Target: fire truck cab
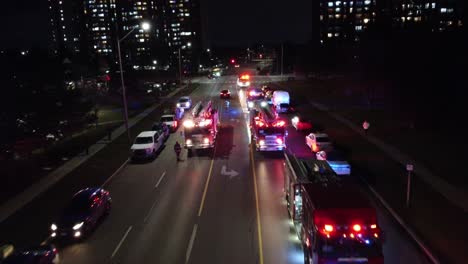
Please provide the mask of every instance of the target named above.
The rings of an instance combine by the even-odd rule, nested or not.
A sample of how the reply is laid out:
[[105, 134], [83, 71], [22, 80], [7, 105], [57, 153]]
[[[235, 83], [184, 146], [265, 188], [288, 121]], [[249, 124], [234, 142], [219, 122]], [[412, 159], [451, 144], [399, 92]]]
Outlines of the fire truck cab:
[[382, 248], [382, 233], [377, 223], [376, 211], [356, 186], [344, 185], [319, 185], [311, 183], [301, 185], [300, 194], [303, 209], [299, 224], [300, 228], [300, 238], [303, 244], [305, 263], [319, 263], [328, 264], [351, 263], [383, 264], [384, 260]]
[[216, 138], [218, 130], [218, 111], [212, 107], [212, 102], [208, 101], [204, 102], [200, 101], [194, 107], [191, 112], [191, 113], [183, 123], [185, 140], [184, 141], [184, 147], [189, 150], [196, 149], [205, 149], [214, 148]]
[[285, 121], [279, 118], [276, 112], [268, 104], [264, 104], [260, 103], [255, 105], [255, 106], [250, 112], [250, 121], [251, 143], [254, 144], [256, 151], [282, 151], [287, 147], [285, 142], [287, 134], [286, 129], [286, 125]]

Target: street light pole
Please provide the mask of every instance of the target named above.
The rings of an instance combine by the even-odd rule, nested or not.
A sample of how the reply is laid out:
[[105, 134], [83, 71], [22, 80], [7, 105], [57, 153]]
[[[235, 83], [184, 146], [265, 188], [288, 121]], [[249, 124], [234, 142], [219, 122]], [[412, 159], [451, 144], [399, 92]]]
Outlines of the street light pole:
[[120, 44], [121, 40], [118, 40], [117, 43], [118, 54], [120, 71], [121, 79], [122, 93], [124, 108], [124, 114], [125, 130], [126, 128], [129, 144], [131, 143], [131, 137], [128, 122], [128, 112], [126, 94], [126, 90], [124, 82], [123, 69], [122, 64], [121, 53]]
[[[121, 54], [121, 50], [120, 43], [132, 33], [137, 27], [132, 28], [125, 36], [119, 39], [118, 36], [118, 26], [116, 23], [117, 48], [119, 63], [120, 72], [122, 89], [122, 98], [124, 106], [124, 116], [125, 128], [127, 132], [127, 134], [128, 140], [130, 145], [131, 143], [131, 136], [129, 128], [128, 119], [128, 111], [127, 102], [126, 91], [123, 73], [123, 68]], [[142, 25], [141, 26], [143, 30], [148, 30], [150, 26], [148, 23], [142, 23]]]

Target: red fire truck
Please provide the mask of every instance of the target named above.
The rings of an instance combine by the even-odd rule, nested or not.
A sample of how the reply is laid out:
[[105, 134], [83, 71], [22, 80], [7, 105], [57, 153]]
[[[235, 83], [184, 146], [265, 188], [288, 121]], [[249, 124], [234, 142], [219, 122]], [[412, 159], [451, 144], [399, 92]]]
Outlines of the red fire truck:
[[183, 123], [184, 129], [184, 135], [185, 139], [184, 146], [185, 148], [190, 150], [195, 149], [203, 149], [214, 148], [216, 138], [218, 130], [217, 123], [218, 125], [218, 114], [217, 110], [212, 108], [212, 102], [210, 101], [204, 102], [200, 101], [192, 109], [191, 113]]
[[285, 125], [286, 125], [285, 121], [279, 118], [277, 114], [266, 102], [262, 101], [257, 103], [250, 113], [251, 118], [250, 122], [251, 142], [254, 144], [256, 151], [283, 151], [286, 147], [285, 141], [287, 136]]
[[376, 212], [367, 199], [356, 185], [342, 180], [336, 175], [326, 162], [318, 160], [291, 160], [288, 157], [287, 162], [293, 164], [294, 172], [289, 176], [285, 175], [285, 190], [289, 213], [294, 222], [297, 233], [303, 244], [305, 263], [324, 264], [356, 263], [383, 264], [384, 260], [382, 251], [383, 235], [377, 223]]
[[382, 248], [382, 232], [377, 224], [376, 211], [363, 196], [356, 187], [347, 185], [319, 185], [310, 183], [301, 185], [299, 200], [302, 200], [302, 215], [300, 223], [300, 236], [304, 249], [304, 258], [306, 263], [328, 264], [351, 263], [384, 264]]

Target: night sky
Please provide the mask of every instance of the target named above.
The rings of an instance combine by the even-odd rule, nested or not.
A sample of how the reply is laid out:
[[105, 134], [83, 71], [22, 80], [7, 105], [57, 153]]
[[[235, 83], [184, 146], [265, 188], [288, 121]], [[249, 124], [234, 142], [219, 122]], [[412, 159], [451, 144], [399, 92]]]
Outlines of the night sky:
[[[280, 0], [239, 0], [235, 1], [223, 0], [201, 0], [204, 7], [203, 16], [206, 23], [207, 38], [213, 44], [234, 46], [239, 45], [248, 45], [257, 42], [279, 42], [283, 41], [304, 42], [310, 37], [311, 27], [311, 0], [292, 0], [288, 1]], [[46, 47], [49, 33], [48, 23], [47, 0], [11, 0], [2, 2], [2, 13], [0, 20], [2, 27], [2, 38], [0, 42], [0, 48], [28, 48], [35, 45]]]

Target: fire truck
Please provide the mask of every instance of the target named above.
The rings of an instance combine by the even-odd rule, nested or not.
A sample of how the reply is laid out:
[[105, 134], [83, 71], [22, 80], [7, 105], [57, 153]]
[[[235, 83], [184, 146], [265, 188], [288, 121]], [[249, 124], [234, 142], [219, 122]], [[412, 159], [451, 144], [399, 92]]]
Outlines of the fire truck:
[[250, 122], [251, 142], [254, 144], [256, 151], [283, 151], [286, 147], [285, 141], [287, 135], [285, 125], [285, 121], [279, 118], [276, 112], [264, 101], [257, 103], [254, 108], [250, 112]]
[[292, 175], [285, 174], [285, 190], [289, 213], [293, 220], [296, 231], [303, 245], [305, 263], [319, 263], [328, 264], [351, 263], [384, 264], [384, 259], [382, 251], [383, 233], [377, 223], [376, 211], [357, 185], [343, 180], [337, 176], [325, 161], [317, 160], [290, 160], [287, 154], [287, 160], [294, 168]]
[[218, 111], [212, 107], [212, 101], [208, 101], [204, 102], [200, 101], [192, 109], [191, 113], [183, 123], [185, 140], [184, 143], [184, 147], [189, 150], [196, 149], [205, 149], [214, 148], [216, 138], [218, 130]]

